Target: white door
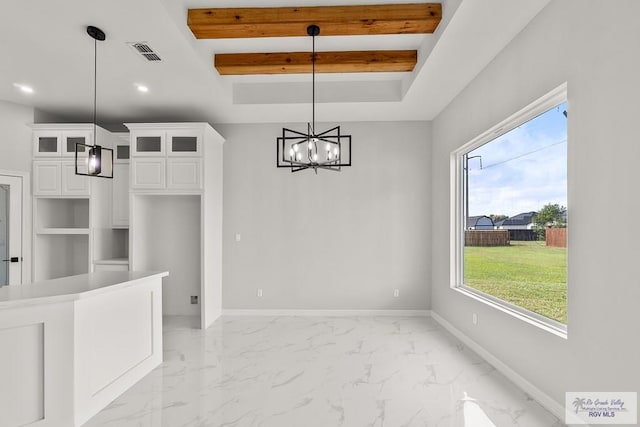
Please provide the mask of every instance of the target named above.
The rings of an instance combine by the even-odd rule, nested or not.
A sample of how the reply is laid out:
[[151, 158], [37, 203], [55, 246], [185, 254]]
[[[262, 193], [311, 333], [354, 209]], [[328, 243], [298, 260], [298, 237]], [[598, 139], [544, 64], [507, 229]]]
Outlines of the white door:
[[0, 286], [22, 284], [22, 179], [18, 177], [0, 175]]

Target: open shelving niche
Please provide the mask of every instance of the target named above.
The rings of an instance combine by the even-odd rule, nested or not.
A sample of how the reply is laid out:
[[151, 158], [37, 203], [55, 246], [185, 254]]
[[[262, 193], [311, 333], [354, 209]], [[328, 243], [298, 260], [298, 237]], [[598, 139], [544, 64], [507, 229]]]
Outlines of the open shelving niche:
[[35, 231], [34, 254], [34, 280], [44, 280], [85, 273], [90, 270], [91, 250], [91, 226], [90, 201], [89, 197], [81, 198], [49, 198], [37, 197], [34, 201], [34, 227]]

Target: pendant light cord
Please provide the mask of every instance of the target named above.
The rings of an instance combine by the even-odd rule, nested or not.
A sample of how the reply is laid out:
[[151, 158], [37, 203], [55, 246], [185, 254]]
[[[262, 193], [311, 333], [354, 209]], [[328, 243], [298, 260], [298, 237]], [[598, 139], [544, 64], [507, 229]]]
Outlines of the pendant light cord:
[[315, 54], [315, 33], [312, 37], [312, 114], [313, 132], [315, 136], [315, 59], [316, 61]]
[[96, 122], [97, 100], [97, 39], [94, 38], [94, 97], [93, 101], [94, 101], [93, 111], [94, 145], [97, 145]]

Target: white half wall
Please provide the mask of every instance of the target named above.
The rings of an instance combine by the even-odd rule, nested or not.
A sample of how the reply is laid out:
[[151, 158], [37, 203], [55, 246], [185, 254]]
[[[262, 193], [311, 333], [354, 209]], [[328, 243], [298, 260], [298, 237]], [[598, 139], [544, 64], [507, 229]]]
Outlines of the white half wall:
[[[433, 123], [432, 310], [562, 406], [566, 391], [637, 391], [640, 384], [640, 340], [640, 323], [636, 316], [640, 293], [637, 266], [638, 262], [640, 234], [636, 225], [640, 204], [637, 173], [640, 160], [640, 129], [638, 125], [640, 90], [640, 61], [638, 53], [640, 2], [633, 0], [610, 2], [598, 1], [554, 0], [461, 92]], [[568, 85], [568, 174], [569, 243], [568, 340], [558, 337], [450, 289], [450, 169], [450, 152], [566, 81]], [[472, 313], [478, 313], [478, 325], [472, 325]]]
[[[430, 190], [430, 124], [425, 122], [399, 123], [342, 123], [342, 132], [353, 137], [353, 166], [338, 173], [320, 170], [317, 175], [310, 170], [293, 173], [288, 169], [276, 169], [276, 137], [282, 133], [282, 126], [306, 131], [306, 124], [216, 125], [216, 129], [227, 139], [224, 146], [223, 309], [264, 309], [333, 310], [428, 309], [430, 305]], [[333, 124], [316, 124], [318, 129], [328, 129]], [[262, 289], [263, 297], [257, 297], [257, 289]], [[394, 289], [399, 289], [399, 297], [393, 297]]]

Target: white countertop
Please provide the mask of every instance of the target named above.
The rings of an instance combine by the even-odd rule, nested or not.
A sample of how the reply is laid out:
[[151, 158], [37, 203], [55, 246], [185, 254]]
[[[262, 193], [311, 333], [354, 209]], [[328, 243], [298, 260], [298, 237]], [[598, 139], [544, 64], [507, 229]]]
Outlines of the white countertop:
[[59, 302], [79, 299], [121, 288], [134, 285], [151, 278], [168, 276], [168, 272], [128, 271], [101, 271], [91, 273], [72, 276], [26, 284], [0, 287], [0, 309], [7, 308], [13, 308], [20, 305], [27, 305]]

